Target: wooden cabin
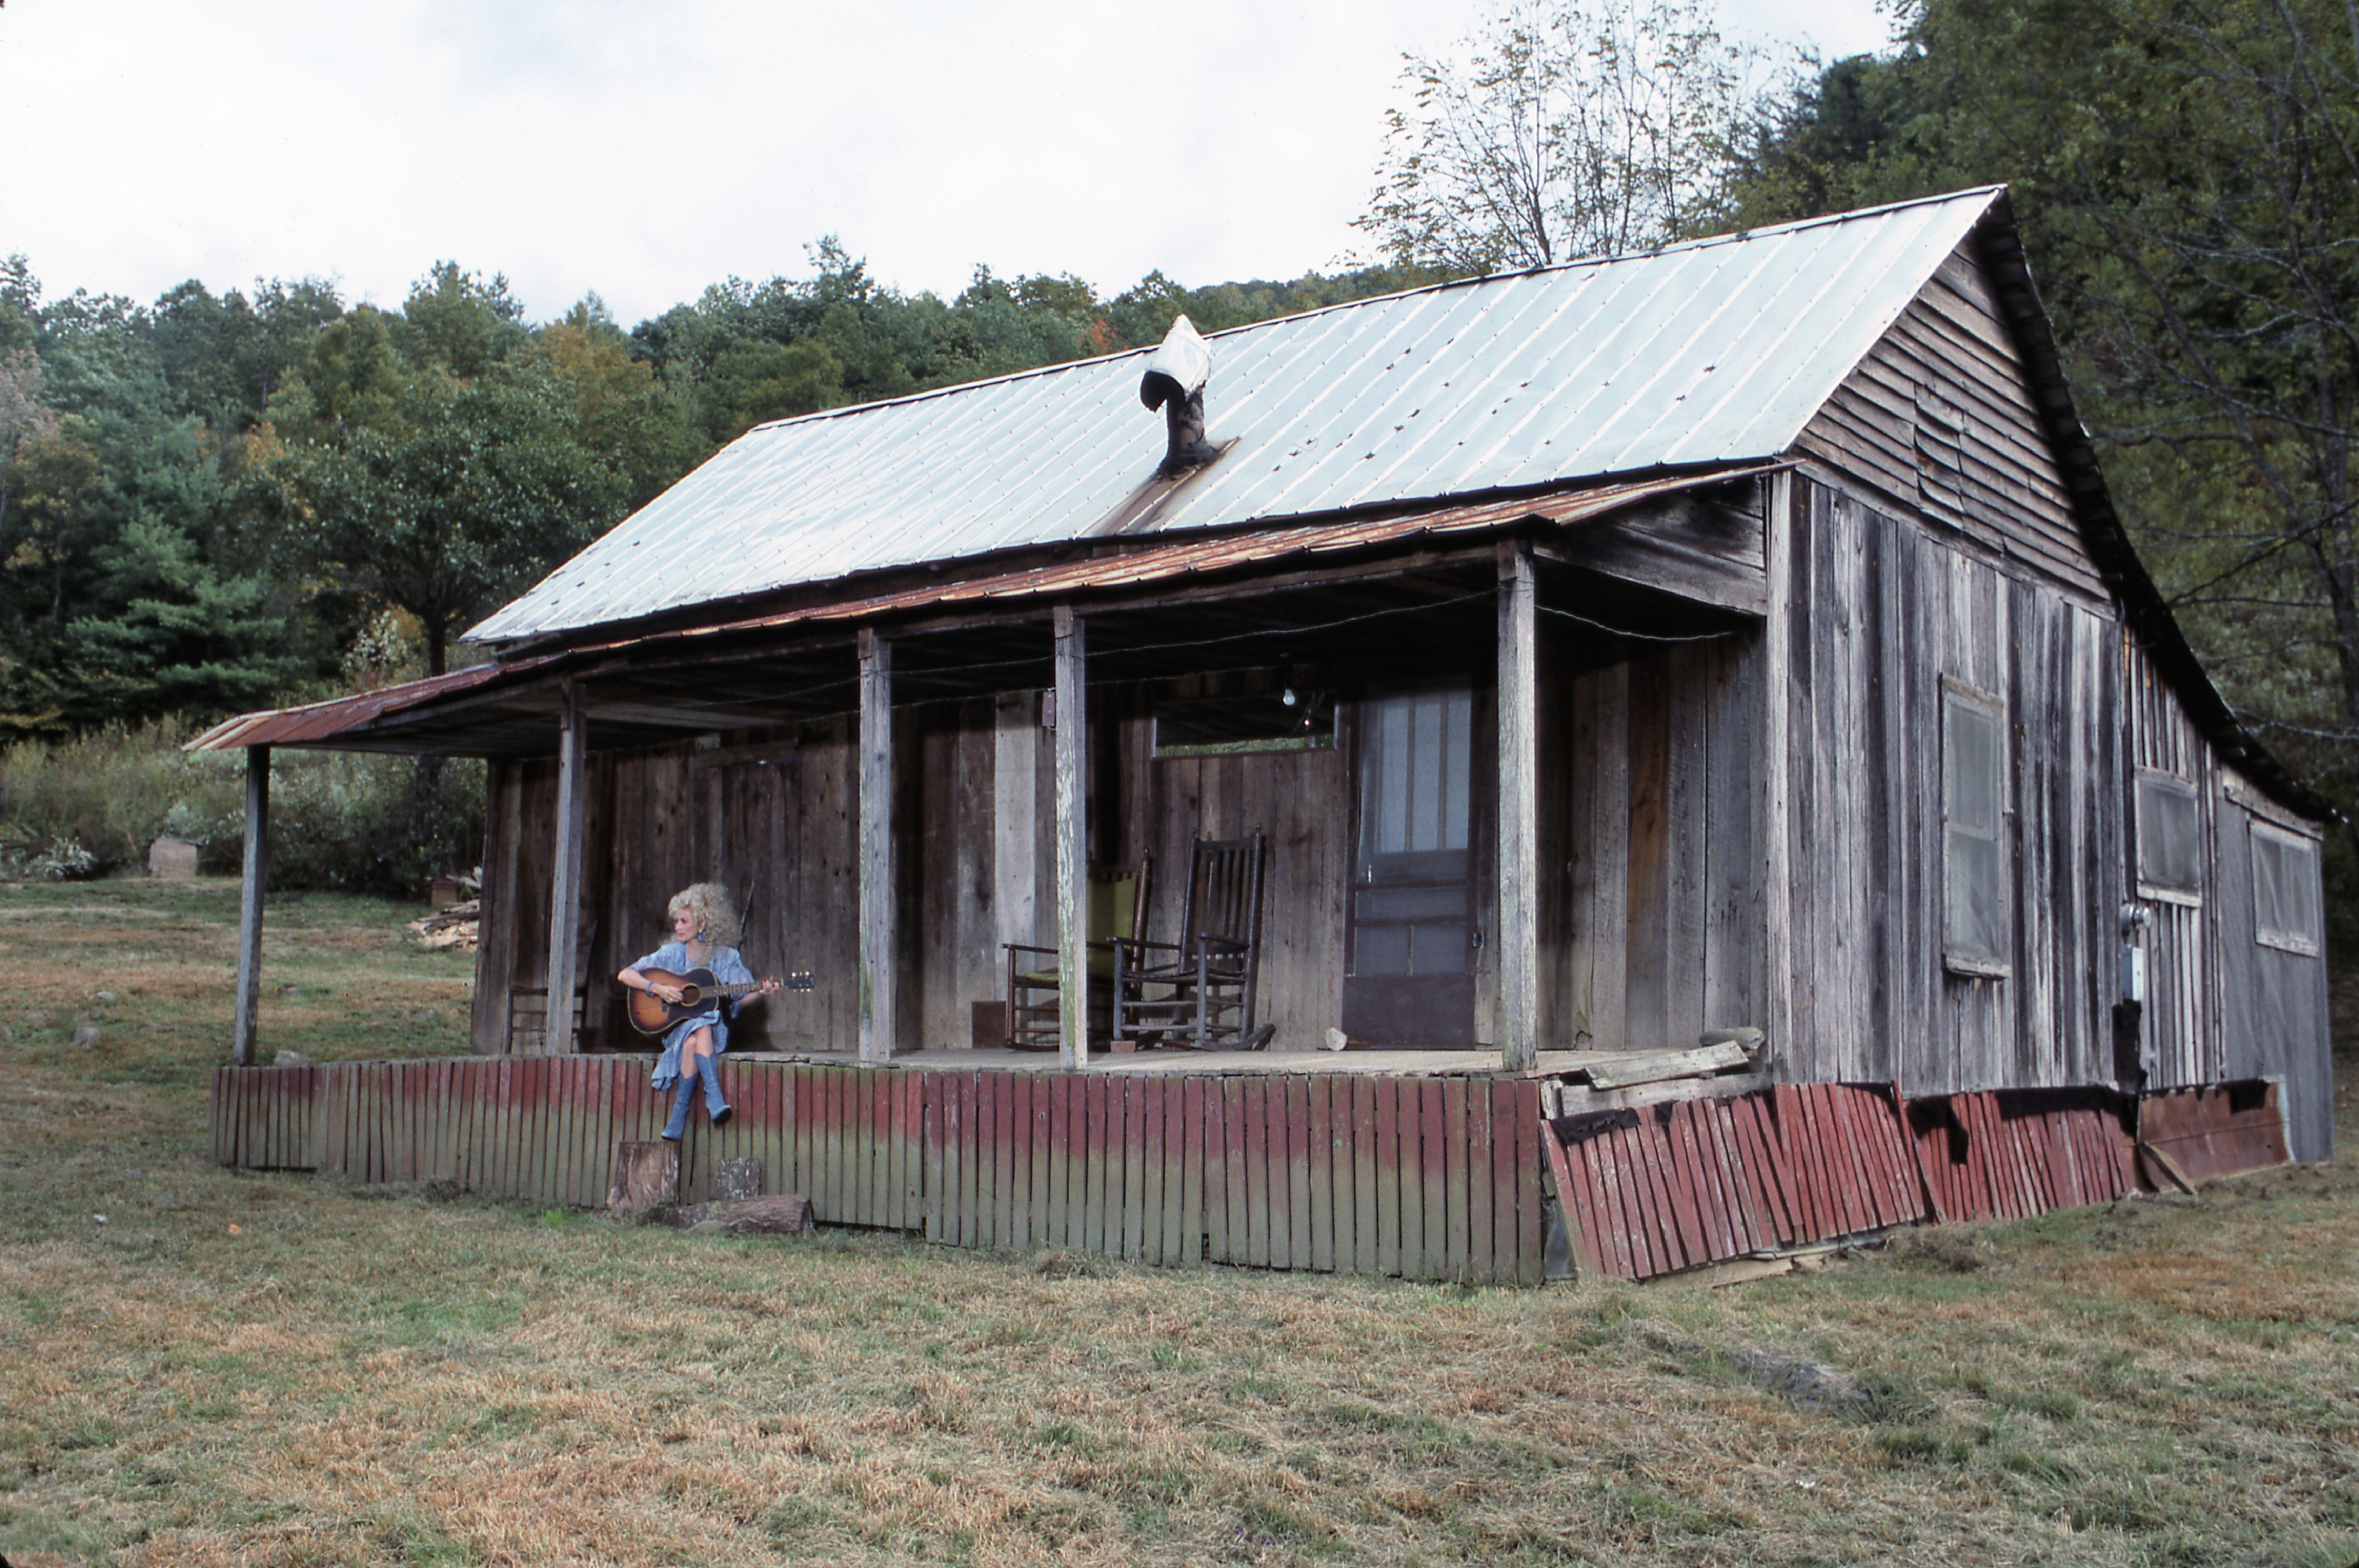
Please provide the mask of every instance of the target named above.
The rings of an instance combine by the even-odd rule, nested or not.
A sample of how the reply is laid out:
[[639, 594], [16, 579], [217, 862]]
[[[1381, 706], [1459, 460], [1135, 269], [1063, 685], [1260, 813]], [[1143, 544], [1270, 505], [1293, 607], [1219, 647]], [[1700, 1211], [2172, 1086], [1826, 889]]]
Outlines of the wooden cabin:
[[[610, 976], [659, 941], [667, 895], [708, 878], [739, 895], [756, 970], [810, 969], [817, 983], [747, 1013], [732, 1049], [821, 1061], [1041, 1065], [1004, 1047], [1011, 943], [1050, 948], [1078, 999], [1093, 984], [1082, 944], [1090, 867], [1147, 866], [1146, 935], [1178, 936], [1193, 845], [1259, 835], [1266, 846], [1255, 1000], [1268, 1069], [1473, 1070], [1542, 1078], [1587, 1054], [1691, 1047], [1709, 1031], [1760, 1030], [1752, 1083], [1896, 1085], [1902, 1097], [2104, 1086], [2128, 1094], [2268, 1080], [2293, 1158], [2332, 1153], [2320, 844], [2326, 809], [2236, 725], [2133, 554], [2072, 406], [2003, 189], [1992, 188], [1616, 258], [1443, 285], [1124, 354], [756, 427], [478, 628], [492, 662], [388, 693], [233, 720], [199, 743], [217, 748], [299, 745], [486, 756], [491, 793], [473, 1047], [479, 1056], [638, 1050]], [[1065, 1008], [1060, 1068], [1109, 1066], [1083, 1005]]]

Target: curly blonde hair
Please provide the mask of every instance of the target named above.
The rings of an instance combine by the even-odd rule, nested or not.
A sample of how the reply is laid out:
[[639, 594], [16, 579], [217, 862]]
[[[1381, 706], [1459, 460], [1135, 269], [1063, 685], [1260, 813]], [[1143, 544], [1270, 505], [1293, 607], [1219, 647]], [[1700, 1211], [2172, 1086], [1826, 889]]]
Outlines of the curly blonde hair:
[[719, 883], [699, 882], [676, 892], [667, 906], [668, 916], [686, 909], [695, 919], [709, 948], [735, 947], [742, 938], [742, 923], [727, 890]]

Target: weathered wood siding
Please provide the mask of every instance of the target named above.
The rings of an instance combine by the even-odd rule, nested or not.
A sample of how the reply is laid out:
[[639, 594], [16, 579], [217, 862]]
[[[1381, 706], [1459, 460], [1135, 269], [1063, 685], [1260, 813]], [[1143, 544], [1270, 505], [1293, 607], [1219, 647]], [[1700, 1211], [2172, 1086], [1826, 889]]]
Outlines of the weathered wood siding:
[[[1787, 783], [1795, 1021], [1780, 1065], [1795, 1080], [1900, 1082], [1909, 1095], [2104, 1082], [2110, 1078], [2114, 910], [2122, 896], [2121, 701], [2111, 619], [1997, 568], [1825, 484], [1804, 482], [1785, 545], [1786, 604], [1772, 616], [1789, 672]], [[2012, 963], [2004, 979], [1951, 974], [1945, 965], [1941, 680], [1947, 676], [2006, 702]]]
[[[667, 938], [666, 903], [680, 887], [700, 880], [723, 880], [746, 920], [743, 953], [756, 973], [812, 969], [819, 981], [809, 992], [782, 992], [747, 1012], [733, 1044], [744, 1049], [848, 1050], [857, 1029], [850, 985], [856, 943], [855, 762], [847, 720], [804, 725], [799, 736], [699, 752], [692, 744], [592, 754], [583, 882], [584, 1049], [614, 1050], [644, 1044], [628, 1027], [610, 978]], [[472, 1046], [480, 1054], [506, 1054], [509, 991], [543, 984], [554, 796], [554, 763], [493, 763]]]
[[[831, 720], [767, 744], [735, 740], [707, 753], [689, 745], [593, 755], [584, 881], [589, 1011], [584, 1047], [599, 1051], [634, 1044], [609, 977], [665, 938], [665, 902], [690, 881], [723, 879], [745, 914], [745, 958], [757, 972], [815, 971], [813, 990], [777, 995], [749, 1012], [733, 1044], [746, 1050], [848, 1051], [855, 1039], [857, 772], [849, 720]], [[896, 777], [901, 1049], [960, 1048], [972, 1044], [972, 1003], [1005, 997], [1005, 942], [1054, 943], [1050, 732], [1038, 725], [1037, 692], [896, 710]], [[1098, 860], [1155, 859], [1148, 935], [1168, 941], [1177, 930], [1192, 842], [1263, 831], [1268, 842], [1258, 1017], [1278, 1026], [1271, 1049], [1313, 1049], [1339, 1018], [1352, 802], [1344, 745], [1319, 751], [1154, 762], [1149, 697], [1135, 686], [1093, 690], [1092, 843]], [[505, 1054], [509, 989], [539, 986], [544, 967], [554, 766], [495, 763], [485, 859], [487, 919], [479, 953], [474, 1049]], [[1486, 764], [1487, 734], [1476, 736], [1478, 773]]]
[[1762, 1025], [1763, 923], [1756, 775], [1763, 732], [1759, 635], [1751, 632], [1674, 645], [1604, 665], [1583, 666], [1562, 643], [1544, 644], [1541, 741], [1541, 1042], [1547, 1049], [1621, 1049], [1693, 1044], [1702, 1029]]
[[[2279, 809], [2267, 808], [2247, 789], [2239, 788], [2234, 772], [2221, 768], [2221, 787], [2213, 805], [2214, 837], [2213, 929], [2217, 939], [2213, 965], [2220, 1025], [2221, 1079], [2231, 1081], [2274, 1077], [2281, 1079], [2288, 1152], [2297, 1161], [2322, 1161], [2333, 1155], [2333, 1083], [2329, 1035], [2327, 967], [2324, 957], [2299, 954], [2258, 942], [2254, 881], [2254, 828], [2256, 819], [2316, 841], [2316, 827]], [[2322, 886], [2313, 892], [2314, 907], [2323, 912]]]
[[2109, 594], [2084, 542], [2029, 390], [2026, 369], [1970, 241], [1948, 260], [1813, 420], [1797, 445], [1874, 487], [1905, 514], [1919, 513], [1979, 558], [2018, 569], [2094, 607], [2109, 602]]
[[[1256, 1019], [1277, 1027], [1268, 1049], [1278, 1052], [1317, 1049], [1342, 1017], [1345, 911], [1353, 848], [1350, 712], [1342, 715], [1334, 746], [1315, 750], [1155, 760], [1150, 691], [1133, 688], [1110, 695], [1105, 706], [1114, 744], [1114, 766], [1098, 770], [1093, 795], [1101, 858], [1117, 863], [1154, 857], [1146, 936], [1158, 941], [1177, 941], [1192, 847], [1197, 838], [1227, 839], [1262, 832], [1266, 840]], [[1101, 804], [1111, 788], [1119, 803], [1111, 813]], [[1210, 695], [1200, 683], [1189, 683], [1183, 695]], [[1484, 738], [1479, 732], [1474, 744], [1479, 765]]]

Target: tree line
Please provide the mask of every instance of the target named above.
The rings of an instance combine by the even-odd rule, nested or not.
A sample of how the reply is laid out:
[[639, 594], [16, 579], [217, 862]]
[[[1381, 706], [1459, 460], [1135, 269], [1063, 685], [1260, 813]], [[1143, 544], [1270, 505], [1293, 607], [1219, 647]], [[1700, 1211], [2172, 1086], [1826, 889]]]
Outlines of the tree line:
[[56, 736], [168, 715], [198, 720], [418, 674], [442, 674], [464, 629], [756, 423], [1152, 343], [1183, 310], [1210, 330], [1391, 290], [1417, 276], [1393, 266], [1189, 289], [1158, 272], [1109, 300], [1072, 276], [1000, 277], [983, 266], [956, 298], [894, 290], [832, 237], [811, 246], [805, 276], [728, 281], [625, 330], [593, 294], [550, 322], [530, 324], [505, 278], [445, 261], [414, 284], [398, 309], [350, 302], [321, 280], [271, 280], [219, 293], [191, 280], [148, 304], [78, 290], [52, 300], [23, 255], [0, 263], [0, 740]]

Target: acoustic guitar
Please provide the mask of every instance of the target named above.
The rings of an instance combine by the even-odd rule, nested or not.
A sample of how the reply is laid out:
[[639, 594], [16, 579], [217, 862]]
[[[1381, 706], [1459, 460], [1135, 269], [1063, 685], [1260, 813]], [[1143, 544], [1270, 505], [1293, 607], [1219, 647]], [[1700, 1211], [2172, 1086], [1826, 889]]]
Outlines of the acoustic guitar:
[[[661, 1035], [678, 1023], [710, 1011], [717, 1000], [760, 991], [762, 980], [737, 983], [718, 982], [710, 969], [700, 968], [683, 976], [654, 968], [640, 971], [649, 982], [666, 981], [680, 985], [683, 999], [678, 1003], [666, 1002], [651, 990], [632, 989], [628, 995], [628, 1016], [633, 1026], [646, 1035]], [[791, 973], [779, 983], [782, 990], [810, 990], [814, 983], [811, 971]]]

